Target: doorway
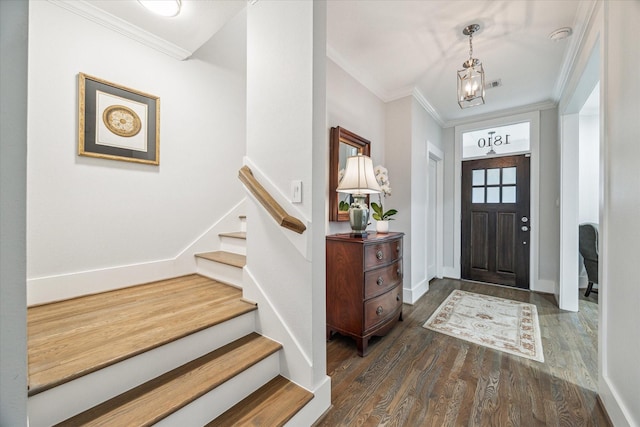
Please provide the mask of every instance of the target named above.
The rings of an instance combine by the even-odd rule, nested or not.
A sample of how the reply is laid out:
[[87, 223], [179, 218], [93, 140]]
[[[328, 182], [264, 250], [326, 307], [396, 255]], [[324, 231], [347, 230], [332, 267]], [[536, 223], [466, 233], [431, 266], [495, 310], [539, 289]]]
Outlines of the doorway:
[[530, 220], [530, 155], [516, 155], [466, 161], [462, 164], [462, 230], [461, 277], [465, 279], [512, 286], [529, 290]]

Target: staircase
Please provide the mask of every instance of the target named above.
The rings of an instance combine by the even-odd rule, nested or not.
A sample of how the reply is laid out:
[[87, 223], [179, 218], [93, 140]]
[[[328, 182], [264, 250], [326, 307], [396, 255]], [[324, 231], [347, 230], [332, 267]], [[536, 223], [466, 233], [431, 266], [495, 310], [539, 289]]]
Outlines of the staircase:
[[281, 344], [255, 333], [257, 305], [241, 298], [242, 270], [246, 260], [246, 219], [242, 216], [240, 231], [220, 234], [221, 250], [197, 255], [197, 273], [170, 279], [28, 308], [29, 400], [29, 421], [31, 427], [58, 425], [63, 426], [209, 426], [262, 425], [269, 426], [296, 425], [295, 414], [313, 398], [312, 394], [280, 375]]

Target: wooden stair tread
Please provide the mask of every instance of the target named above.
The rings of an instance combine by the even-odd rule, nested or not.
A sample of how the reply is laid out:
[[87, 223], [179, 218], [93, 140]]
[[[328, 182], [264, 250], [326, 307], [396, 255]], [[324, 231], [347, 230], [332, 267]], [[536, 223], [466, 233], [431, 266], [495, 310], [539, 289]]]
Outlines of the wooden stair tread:
[[155, 423], [181, 408], [282, 348], [280, 344], [255, 333], [252, 333], [225, 346], [158, 377], [62, 422], [58, 426], [94, 426], [103, 425], [126, 426], [147, 426]]
[[313, 394], [281, 376], [277, 376], [272, 380], [207, 425], [205, 427], [216, 427], [245, 425], [268, 426], [282, 426], [287, 422], [303, 407], [313, 398]]
[[215, 252], [210, 252], [198, 254], [196, 256], [204, 259], [229, 265], [240, 268], [243, 268], [246, 264], [246, 256], [239, 254], [230, 252], [222, 251], [213, 251]]
[[239, 239], [246, 240], [246, 232], [238, 231], [240, 232], [231, 232], [219, 233], [219, 236], [222, 237], [226, 237]]
[[199, 275], [192, 275], [156, 282], [29, 308], [28, 313], [28, 352], [29, 396], [33, 395], [136, 355], [256, 309], [255, 305], [242, 300], [242, 292], [238, 289]]

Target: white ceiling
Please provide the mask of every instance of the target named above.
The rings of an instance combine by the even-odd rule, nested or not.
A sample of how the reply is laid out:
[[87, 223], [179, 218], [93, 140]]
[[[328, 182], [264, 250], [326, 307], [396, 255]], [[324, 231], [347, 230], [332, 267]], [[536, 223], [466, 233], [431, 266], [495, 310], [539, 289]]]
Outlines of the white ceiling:
[[[566, 75], [566, 67], [572, 58], [583, 27], [579, 1], [515, 0], [429, 0], [417, 1], [395, 0], [334, 0], [328, 2], [328, 56], [387, 102], [409, 94], [415, 89], [424, 97], [441, 123], [451, 123], [473, 116], [512, 108], [558, 100], [560, 88]], [[473, 36], [474, 57], [482, 60], [487, 81], [501, 79], [503, 86], [486, 90], [486, 104], [462, 110], [457, 104], [456, 89], [456, 73], [469, 56], [469, 38], [462, 34], [463, 27], [474, 23], [481, 24], [481, 30]], [[573, 37], [560, 41], [553, 41], [547, 36], [560, 27], [574, 27]]]
[[[440, 124], [448, 125], [467, 120], [471, 117], [524, 106], [557, 101], [585, 24], [589, 0], [327, 0], [327, 52], [329, 57], [385, 102], [415, 93]], [[134, 0], [93, 0], [89, 1], [50, 0], [65, 7], [98, 12], [113, 27], [128, 27], [127, 31], [169, 42], [171, 49], [160, 49], [180, 59], [187, 58], [212, 37], [221, 27], [248, 3], [243, 0], [182, 0], [182, 13], [175, 18], [155, 17]], [[456, 102], [456, 72], [469, 55], [468, 37], [462, 35], [462, 28], [473, 23], [481, 24], [481, 30], [474, 35], [474, 57], [482, 61], [488, 81], [501, 79], [503, 86], [486, 90], [486, 104], [462, 110]], [[560, 27], [573, 27], [573, 37], [560, 41], [550, 41], [549, 34]]]

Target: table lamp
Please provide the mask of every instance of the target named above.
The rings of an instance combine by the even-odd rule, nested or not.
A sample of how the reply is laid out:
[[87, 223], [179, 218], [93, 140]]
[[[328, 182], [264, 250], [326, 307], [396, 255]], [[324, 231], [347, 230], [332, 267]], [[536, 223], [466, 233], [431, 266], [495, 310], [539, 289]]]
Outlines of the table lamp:
[[376, 179], [371, 158], [361, 154], [357, 154], [359, 155], [347, 158], [346, 166], [344, 176], [338, 185], [337, 192], [348, 193], [353, 196], [353, 203], [350, 204], [349, 213], [350, 225], [352, 230], [351, 237], [366, 237], [367, 233], [366, 228], [368, 224], [369, 216], [369, 210], [366, 200], [367, 195], [381, 193], [381, 189]]

